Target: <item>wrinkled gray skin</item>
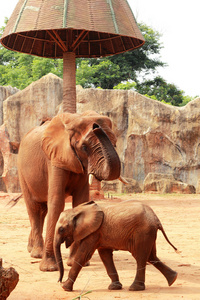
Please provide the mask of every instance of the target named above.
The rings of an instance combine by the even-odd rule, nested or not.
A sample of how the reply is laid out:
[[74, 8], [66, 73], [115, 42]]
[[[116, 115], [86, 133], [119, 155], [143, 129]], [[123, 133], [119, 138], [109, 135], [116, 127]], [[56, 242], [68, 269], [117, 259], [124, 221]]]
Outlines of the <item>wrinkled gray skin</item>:
[[[45, 271], [56, 271], [57, 267], [53, 250], [53, 240], [56, 222], [64, 208], [65, 198], [70, 195], [72, 196], [72, 203], [73, 207], [85, 202], [89, 201], [89, 191], [88, 174], [93, 174], [98, 180], [111, 180], [119, 178], [120, 174], [120, 161], [117, 153], [115, 149], [116, 142], [116, 138], [112, 130], [112, 125], [111, 121], [108, 117], [100, 115], [92, 111], [79, 114], [64, 113], [55, 117], [49, 122], [37, 127], [32, 130], [22, 139], [19, 150], [18, 159], [18, 168], [20, 183], [27, 208], [31, 225], [31, 231], [28, 244], [28, 249], [32, 257], [38, 258], [43, 257], [40, 266], [40, 270]], [[44, 220], [47, 213], [47, 221], [46, 238], [44, 244], [42, 235]]]
[[122, 288], [113, 260], [113, 249], [126, 250], [130, 252], [136, 260], [137, 268], [135, 279], [128, 290], [134, 291], [145, 290], [145, 273], [147, 261], [152, 264], [165, 276], [169, 286], [177, 279], [177, 273], [160, 261], [156, 254], [156, 243], [157, 229], [161, 230], [168, 243], [176, 250], [177, 250], [168, 239], [162, 226], [158, 218], [150, 207], [134, 201], [127, 201], [117, 204], [112, 204], [98, 205], [92, 201], [81, 205], [73, 209], [64, 211], [57, 222], [54, 239], [54, 250], [59, 268], [60, 272], [60, 276], [59, 281], [62, 281], [64, 271], [60, 247], [64, 241], [67, 248], [75, 241], [79, 242], [79, 247], [73, 264], [68, 274], [68, 278], [62, 285], [63, 289], [67, 291], [72, 291], [74, 283], [82, 267], [92, 256], [95, 250], [98, 249], [99, 254], [104, 264], [111, 282], [108, 288], [112, 290], [116, 290]]

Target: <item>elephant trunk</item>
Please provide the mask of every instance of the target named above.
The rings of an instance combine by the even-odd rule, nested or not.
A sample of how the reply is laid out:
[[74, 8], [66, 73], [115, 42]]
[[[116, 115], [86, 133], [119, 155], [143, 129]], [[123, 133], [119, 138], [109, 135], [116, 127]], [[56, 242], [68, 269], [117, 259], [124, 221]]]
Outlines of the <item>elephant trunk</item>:
[[58, 282], [62, 282], [63, 277], [64, 273], [64, 270], [62, 257], [60, 247], [61, 249], [61, 242], [59, 239], [58, 241], [54, 241], [54, 252], [56, 260], [60, 274]]
[[104, 159], [102, 163], [102, 168], [99, 172], [95, 170], [94, 175], [100, 180], [112, 180], [116, 179], [120, 177], [121, 165], [121, 163], [118, 155], [108, 136], [107, 135], [99, 125], [95, 124], [93, 126], [93, 131], [100, 143], [103, 156]]

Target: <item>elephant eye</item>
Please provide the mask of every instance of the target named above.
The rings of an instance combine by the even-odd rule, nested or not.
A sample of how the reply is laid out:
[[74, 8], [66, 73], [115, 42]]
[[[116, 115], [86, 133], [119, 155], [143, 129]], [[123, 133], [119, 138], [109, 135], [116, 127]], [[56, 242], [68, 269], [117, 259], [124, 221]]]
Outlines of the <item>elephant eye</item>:
[[58, 230], [58, 233], [61, 234], [64, 232], [64, 227], [61, 226]]
[[86, 144], [83, 144], [82, 146], [82, 150], [87, 153], [88, 152], [88, 148]]

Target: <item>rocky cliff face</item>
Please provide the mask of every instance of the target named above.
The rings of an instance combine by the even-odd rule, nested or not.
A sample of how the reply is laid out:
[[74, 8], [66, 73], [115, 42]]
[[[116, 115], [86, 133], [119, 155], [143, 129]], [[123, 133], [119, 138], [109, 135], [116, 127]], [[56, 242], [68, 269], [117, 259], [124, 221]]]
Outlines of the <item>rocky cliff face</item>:
[[[0, 186], [0, 190], [6, 191], [5, 182], [4, 182], [2, 177], [1, 176], [3, 174], [6, 161], [7, 158], [5, 156], [11, 155], [7, 151], [9, 144], [7, 144], [6, 139], [8, 140], [7, 133], [6, 131], [5, 133], [5, 127], [1, 128], [1, 124], [2, 125], [4, 121], [3, 106], [3, 101], [9, 97], [10, 96], [18, 92], [19, 90], [10, 86], [4, 86], [6, 87], [0, 86]], [[3, 153], [7, 152], [6, 153], [4, 157], [3, 158]]]
[[[77, 109], [79, 113], [88, 110], [94, 110], [110, 117], [113, 122], [113, 127], [118, 139], [117, 144], [117, 148], [122, 164], [122, 175], [135, 180], [143, 187], [143, 183], [146, 176], [150, 173], [172, 174], [175, 179], [197, 187], [200, 171], [200, 98], [195, 99], [182, 108], [170, 106], [143, 96], [133, 91], [88, 89], [83, 89], [77, 86]], [[54, 75], [50, 74], [32, 84], [24, 90], [10, 97], [4, 101], [4, 124], [6, 128], [8, 137], [11, 142], [19, 142], [24, 134], [34, 126], [40, 124], [43, 119], [54, 116], [58, 111], [62, 111], [62, 107], [58, 106], [62, 100], [62, 80]]]
[[78, 110], [83, 111], [89, 109], [93, 109], [109, 116], [113, 120], [114, 130], [118, 139], [117, 148], [122, 164], [122, 172], [125, 177], [132, 178], [138, 181], [142, 187], [145, 178], [150, 172], [156, 173], [173, 174], [174, 178], [197, 187], [198, 179], [200, 175], [200, 98], [195, 99], [182, 108], [167, 105], [143, 96], [133, 91], [109, 90], [85, 89], [78, 89]]
[[4, 123], [0, 128], [0, 158], [2, 167], [0, 171], [3, 181], [0, 182], [0, 189], [9, 192], [16, 192], [20, 191], [17, 168], [17, 149], [22, 138], [31, 128], [41, 124], [45, 119], [52, 118], [55, 114], [56, 108], [62, 101], [62, 79], [52, 74], [50, 74], [33, 83], [23, 90], [9, 97], [3, 101], [3, 115]]
[[7, 129], [9, 135], [10, 141], [15, 142], [20, 142], [23, 136], [32, 128], [36, 126], [41, 124], [42, 121], [48, 118], [52, 118], [55, 114], [56, 108], [62, 101], [62, 79], [52, 74], [43, 77], [39, 80], [30, 84], [27, 88], [8, 98], [3, 102], [4, 123]]
[[19, 90], [16, 88], [14, 88], [10, 86], [0, 86], [0, 125], [2, 125], [3, 121], [3, 101], [9, 97], [9, 96], [14, 94], [18, 92]]

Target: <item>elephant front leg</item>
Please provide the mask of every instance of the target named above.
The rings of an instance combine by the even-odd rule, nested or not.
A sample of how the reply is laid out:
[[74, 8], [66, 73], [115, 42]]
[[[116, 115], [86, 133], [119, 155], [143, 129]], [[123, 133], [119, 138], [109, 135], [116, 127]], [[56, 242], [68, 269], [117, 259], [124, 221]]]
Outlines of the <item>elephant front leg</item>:
[[[74, 192], [73, 190], [73, 198], [72, 203], [73, 207], [75, 207], [85, 202], [88, 202], [89, 200], [89, 188], [87, 175], [86, 177], [85, 174], [79, 184], [79, 188], [76, 188]], [[68, 266], [72, 266], [76, 255], [77, 250], [79, 246], [79, 242], [75, 242], [71, 245], [70, 250], [70, 254], [67, 263]], [[91, 262], [87, 261], [85, 266], [89, 266]]]
[[44, 249], [42, 259], [40, 265], [40, 270], [43, 271], [56, 271], [59, 269], [58, 268], [55, 257], [53, 248], [53, 244], [54, 234], [56, 223], [60, 215], [64, 208], [64, 201], [63, 199], [63, 204], [58, 205], [49, 205], [48, 208], [49, 211], [47, 217], [47, 223], [46, 236]]
[[111, 280], [111, 283], [108, 288], [110, 290], [118, 290], [122, 289], [122, 284], [120, 283], [118, 274], [114, 264], [113, 257], [113, 250], [111, 249], [98, 249], [98, 250], [100, 257], [104, 264], [106, 269], [107, 273]]
[[74, 242], [70, 247], [70, 253], [67, 263], [68, 266], [72, 266], [74, 262], [76, 254], [77, 251], [79, 246], [80, 242]]
[[74, 283], [82, 267], [84, 267], [88, 260], [90, 260], [96, 248], [94, 247], [93, 243], [94, 242], [89, 240], [86, 242], [82, 242], [76, 253], [73, 263], [68, 275], [68, 279], [63, 283], [62, 284], [62, 288], [66, 291], [72, 291]]
[[44, 249], [41, 263], [40, 264], [40, 271], [54, 271], [58, 270], [54, 253], [53, 247], [53, 243], [55, 228], [56, 224], [61, 212], [64, 210], [65, 200], [65, 187], [67, 180], [68, 173], [61, 169], [52, 166], [51, 171], [49, 175], [49, 181], [48, 200], [48, 204], [47, 202], [48, 207], [47, 222], [46, 235]]
[[66, 291], [71, 291], [73, 290], [73, 286], [76, 279], [79, 273], [82, 268], [82, 265], [81, 260], [77, 261], [75, 260], [73, 263], [73, 264], [70, 270], [68, 275], [68, 279], [63, 283], [62, 284], [62, 288]]
[[[70, 249], [70, 253], [69, 257], [67, 261], [67, 265], [70, 266], [72, 266], [75, 259], [76, 253], [80, 244], [80, 242], [75, 242], [71, 245]], [[90, 265], [90, 261], [89, 261], [83, 266], [86, 267]]]

